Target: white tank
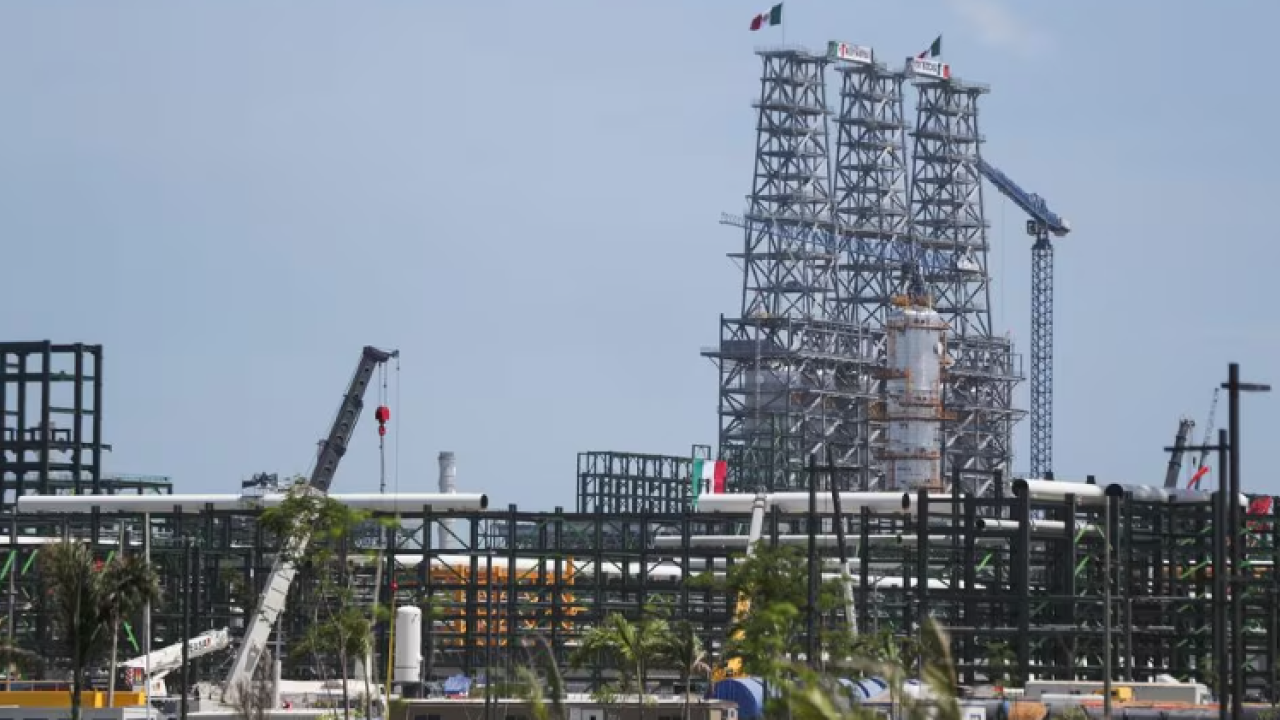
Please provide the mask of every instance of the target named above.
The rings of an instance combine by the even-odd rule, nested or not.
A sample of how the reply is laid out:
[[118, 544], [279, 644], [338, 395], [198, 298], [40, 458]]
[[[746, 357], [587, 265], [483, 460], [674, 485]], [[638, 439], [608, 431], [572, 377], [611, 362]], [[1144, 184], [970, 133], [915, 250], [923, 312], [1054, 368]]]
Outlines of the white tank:
[[[453, 494], [457, 492], [456, 483], [456, 457], [453, 451], [443, 451], [438, 454], [439, 470], [439, 492], [443, 494]], [[442, 519], [438, 521], [438, 542], [436, 549], [440, 550], [449, 549], [452, 541], [451, 533], [455, 522], [451, 519]]]
[[945, 350], [946, 323], [936, 311], [926, 306], [914, 304], [897, 308], [886, 320], [888, 378], [886, 383], [887, 448], [884, 454], [887, 488], [893, 490], [942, 489], [941, 467], [940, 424], [942, 417], [942, 369], [948, 362]]
[[395, 622], [395, 643], [393, 683], [421, 683], [422, 612], [418, 607], [397, 607]]

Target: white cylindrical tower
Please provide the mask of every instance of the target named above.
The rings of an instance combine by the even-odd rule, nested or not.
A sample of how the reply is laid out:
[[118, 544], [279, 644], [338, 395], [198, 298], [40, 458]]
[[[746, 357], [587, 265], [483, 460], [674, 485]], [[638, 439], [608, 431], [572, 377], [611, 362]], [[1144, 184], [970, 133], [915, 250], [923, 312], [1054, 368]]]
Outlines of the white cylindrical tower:
[[946, 323], [936, 311], [924, 304], [903, 300], [886, 321], [888, 378], [886, 384], [887, 449], [884, 454], [887, 490], [942, 489], [940, 424], [942, 419], [942, 368], [950, 363], [945, 350]]
[[399, 684], [421, 682], [422, 612], [419, 608], [411, 606], [397, 607], [395, 621], [395, 644], [393, 682]]
[[[456, 460], [455, 453], [451, 451], [443, 451], [438, 454], [439, 470], [439, 491], [443, 494], [456, 494]], [[452, 539], [450, 533], [453, 528], [454, 520], [439, 520], [438, 531], [438, 542], [437, 549], [443, 550], [451, 548]]]

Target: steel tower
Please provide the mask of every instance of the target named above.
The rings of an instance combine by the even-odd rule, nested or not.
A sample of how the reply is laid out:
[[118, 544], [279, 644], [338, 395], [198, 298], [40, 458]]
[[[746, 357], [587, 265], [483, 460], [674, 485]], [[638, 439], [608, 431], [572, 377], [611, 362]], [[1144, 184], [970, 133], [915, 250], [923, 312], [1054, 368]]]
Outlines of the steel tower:
[[[729, 462], [729, 486], [737, 491], [805, 487], [806, 460], [811, 453], [831, 450], [839, 466], [850, 469], [863, 463], [865, 422], [858, 422], [859, 398], [864, 395], [860, 345], [866, 338], [846, 316], [848, 305], [840, 294], [841, 253], [834, 247], [817, 246], [802, 239], [808, 230], [833, 228], [825, 76], [826, 58], [800, 49], [759, 50], [763, 66], [757, 112], [757, 143], [753, 185], [748, 201], [742, 251], [731, 255], [743, 268], [741, 311], [737, 318], [721, 318], [720, 346], [702, 353], [719, 365], [720, 456]], [[853, 482], [841, 477], [842, 486]]]
[[1031, 412], [1030, 447], [1031, 473], [1033, 477], [1047, 477], [1052, 470], [1053, 408], [1053, 247], [1047, 231], [1037, 232], [1032, 252], [1031, 365]]
[[[904, 73], [892, 71], [874, 60], [869, 48], [865, 55], [867, 61], [843, 63], [838, 68], [841, 78], [841, 108], [837, 119], [838, 133], [835, 174], [835, 209], [842, 233], [869, 241], [882, 252], [879, 256], [852, 252], [844, 258], [839, 278], [842, 298], [847, 299], [844, 317], [862, 329], [865, 339], [860, 357], [869, 369], [885, 365], [884, 324], [889, 312], [891, 297], [901, 289], [902, 269], [890, 249], [891, 245], [910, 241], [910, 211], [907, 192], [906, 127], [903, 97]], [[883, 407], [879, 400], [882, 375], [868, 373], [863, 376], [869, 392], [861, 408], [867, 427], [861, 432], [866, 441], [865, 464], [870, 469], [873, 448], [880, 446], [884, 436]], [[884, 472], [878, 467], [864, 476], [861, 487], [872, 489]]]
[[918, 93], [916, 125], [913, 131], [911, 198], [913, 236], [923, 247], [949, 250], [957, 260], [953, 271], [924, 270], [924, 280], [938, 310], [950, 327], [947, 346], [954, 365], [949, 369], [945, 386], [944, 469], [946, 477], [959, 469], [967, 486], [981, 487], [996, 469], [1008, 473], [1011, 467], [1013, 423], [1024, 414], [1013, 407], [1013, 389], [1022, 376], [1010, 339], [992, 335], [985, 213], [978, 164], [982, 139], [978, 123], [978, 99], [990, 89], [949, 77], [949, 68], [945, 68], [946, 79], [915, 76]]

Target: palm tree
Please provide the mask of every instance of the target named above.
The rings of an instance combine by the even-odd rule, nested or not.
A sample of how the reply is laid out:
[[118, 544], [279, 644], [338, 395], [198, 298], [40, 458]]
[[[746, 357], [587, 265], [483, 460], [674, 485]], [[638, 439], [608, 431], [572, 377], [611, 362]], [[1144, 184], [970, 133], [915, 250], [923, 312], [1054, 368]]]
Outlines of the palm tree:
[[110, 662], [110, 681], [108, 693], [108, 707], [113, 707], [116, 685], [115, 680], [118, 670], [118, 645], [120, 626], [129, 615], [150, 603], [154, 604], [160, 600], [159, 582], [154, 567], [142, 557], [117, 554], [111, 563], [105, 566], [101, 575], [103, 610], [111, 625]]
[[622, 674], [624, 692], [634, 684], [638, 699], [639, 720], [644, 720], [645, 692], [645, 683], [649, 666], [659, 655], [664, 637], [670, 633], [666, 621], [658, 618], [648, 618], [633, 624], [619, 613], [613, 612], [606, 616], [603, 623], [587, 632], [575, 654], [574, 663], [579, 666], [600, 654], [610, 656]]
[[687, 720], [690, 716], [691, 678], [695, 675], [708, 674], [710, 670], [705, 649], [692, 624], [687, 621], [681, 621], [672, 626], [662, 639], [659, 655], [663, 662], [678, 670], [684, 687], [683, 719]]
[[[53, 612], [53, 620], [72, 666], [71, 720], [79, 720], [81, 716], [81, 694], [85, 686], [85, 675], [90, 664], [104, 653], [108, 645], [112, 645], [121, 619], [136, 611], [149, 600], [158, 600], [158, 579], [153, 567], [145, 561], [118, 555], [99, 569], [87, 544], [70, 541], [49, 546], [42, 554], [41, 573]], [[114, 683], [114, 662], [111, 682]]]
[[[890, 701], [895, 713], [901, 707], [911, 720], [930, 718], [934, 720], [959, 720], [961, 714], [958, 698], [958, 682], [952, 654], [949, 633], [932, 617], [927, 617], [920, 627], [918, 645], [910, 648], [913, 652], [904, 653], [899, 643], [890, 641], [885, 648], [884, 656], [876, 659], [864, 657], [854, 659], [854, 666], [871, 675], [884, 678], [890, 688]], [[924, 702], [904, 696], [903, 687], [911, 673], [913, 664], [912, 654], [919, 654], [920, 679], [930, 691], [932, 710]]]

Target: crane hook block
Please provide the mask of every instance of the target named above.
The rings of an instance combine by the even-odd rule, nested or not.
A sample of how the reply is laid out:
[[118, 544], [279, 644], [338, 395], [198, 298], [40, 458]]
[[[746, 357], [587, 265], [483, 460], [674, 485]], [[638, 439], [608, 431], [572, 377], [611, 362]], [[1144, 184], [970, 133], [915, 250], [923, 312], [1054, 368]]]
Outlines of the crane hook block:
[[386, 431], [385, 424], [390, 420], [390, 412], [388, 407], [384, 405], [379, 405], [375, 411], [375, 418], [378, 424], [378, 432], [379, 436], [386, 436]]

